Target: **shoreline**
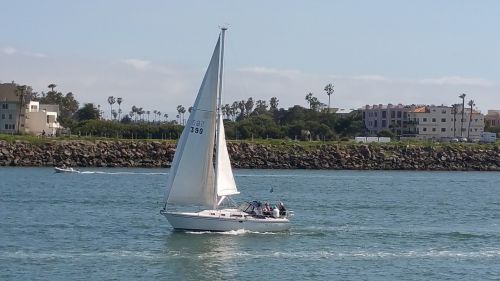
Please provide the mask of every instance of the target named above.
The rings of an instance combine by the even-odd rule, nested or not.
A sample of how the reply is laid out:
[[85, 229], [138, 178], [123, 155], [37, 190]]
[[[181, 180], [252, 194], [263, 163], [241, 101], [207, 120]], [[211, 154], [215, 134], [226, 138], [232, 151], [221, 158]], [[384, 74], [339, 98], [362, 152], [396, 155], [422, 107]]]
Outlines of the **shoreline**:
[[[329, 170], [410, 170], [433, 171], [500, 171], [500, 146], [496, 144], [487, 145], [467, 144], [434, 143], [430, 144], [422, 143], [357, 144], [350, 142], [343, 143], [297, 142], [256, 143], [243, 141], [239, 142], [228, 142], [228, 148], [233, 168], [252, 169], [306, 169]], [[175, 151], [175, 142], [134, 140], [46, 140], [35, 142], [17, 140], [12, 142], [0, 141], [0, 166], [35, 167], [48, 167], [65, 165], [72, 167], [112, 167], [169, 168]]]

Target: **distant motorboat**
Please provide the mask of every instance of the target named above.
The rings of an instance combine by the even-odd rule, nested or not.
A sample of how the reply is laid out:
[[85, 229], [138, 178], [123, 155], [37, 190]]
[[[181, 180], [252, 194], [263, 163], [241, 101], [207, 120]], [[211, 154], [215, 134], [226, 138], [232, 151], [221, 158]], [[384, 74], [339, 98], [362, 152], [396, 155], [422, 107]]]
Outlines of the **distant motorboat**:
[[71, 167], [54, 167], [56, 173], [80, 173], [80, 171]]

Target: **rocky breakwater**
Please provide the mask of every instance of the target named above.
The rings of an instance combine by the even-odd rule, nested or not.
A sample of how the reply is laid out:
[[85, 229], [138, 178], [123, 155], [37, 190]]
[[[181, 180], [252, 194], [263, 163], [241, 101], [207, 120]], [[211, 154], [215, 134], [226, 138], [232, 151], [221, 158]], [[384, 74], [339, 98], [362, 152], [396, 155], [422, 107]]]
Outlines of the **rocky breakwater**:
[[0, 166], [59, 166], [63, 165], [74, 167], [169, 167], [175, 151], [175, 145], [158, 142], [130, 141], [74, 141], [57, 140], [41, 143], [32, 143], [21, 141], [16, 141], [12, 143], [0, 142]]
[[[363, 144], [345, 143], [333, 144], [284, 142], [279, 144], [257, 144], [244, 142], [228, 143], [228, 149], [234, 168], [291, 169], [345, 169], [368, 170], [461, 170], [500, 171], [500, 145], [451, 144]], [[33, 143], [18, 141], [9, 143], [0, 141], [0, 166], [58, 166], [63, 165], [78, 167], [169, 167], [175, 152], [175, 144], [167, 142], [148, 141], [76, 141], [54, 140], [45, 142]]]
[[486, 146], [471, 144], [464, 145], [460, 144], [429, 145], [393, 144], [382, 145], [378, 144], [332, 144], [302, 145], [297, 144], [269, 145], [258, 145], [245, 143], [232, 144], [228, 147], [232, 160], [233, 166], [241, 168], [296, 169], [343, 169], [366, 170], [466, 170], [489, 171], [500, 171], [500, 147], [492, 145]]

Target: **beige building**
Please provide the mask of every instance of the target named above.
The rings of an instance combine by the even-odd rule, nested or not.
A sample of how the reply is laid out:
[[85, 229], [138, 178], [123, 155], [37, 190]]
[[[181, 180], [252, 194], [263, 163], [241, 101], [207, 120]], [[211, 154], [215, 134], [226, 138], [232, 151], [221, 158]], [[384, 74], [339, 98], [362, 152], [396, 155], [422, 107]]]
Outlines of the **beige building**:
[[454, 138], [467, 138], [473, 140], [479, 140], [482, 132], [484, 131], [484, 115], [477, 111], [473, 110], [471, 115], [470, 109], [466, 108], [463, 112], [463, 120], [462, 117], [462, 106], [460, 105], [455, 108], [444, 106], [435, 106], [431, 105], [414, 108], [408, 114], [408, 127], [405, 136], [423, 140], [450, 140]]
[[40, 104], [36, 101], [27, 101], [21, 109], [20, 107], [21, 103], [19, 98], [16, 94], [16, 89], [17, 85], [14, 83], [7, 83], [5, 84], [0, 84], [0, 133], [6, 133], [10, 134], [19, 132], [39, 135], [44, 133], [47, 135], [55, 135], [60, 126], [60, 124], [56, 121], [59, 113], [59, 105], [50, 105]]
[[386, 105], [381, 104], [377, 105], [367, 105], [360, 109], [362, 115], [362, 119], [366, 129], [368, 135], [376, 135], [379, 131], [384, 129], [392, 131], [395, 135], [399, 136], [403, 134], [405, 125], [408, 119], [408, 112], [412, 109], [411, 106], [405, 106], [401, 104], [396, 105], [390, 104]]
[[486, 116], [485, 117], [485, 125], [491, 127], [493, 127], [500, 126], [500, 110], [488, 110], [488, 112]]

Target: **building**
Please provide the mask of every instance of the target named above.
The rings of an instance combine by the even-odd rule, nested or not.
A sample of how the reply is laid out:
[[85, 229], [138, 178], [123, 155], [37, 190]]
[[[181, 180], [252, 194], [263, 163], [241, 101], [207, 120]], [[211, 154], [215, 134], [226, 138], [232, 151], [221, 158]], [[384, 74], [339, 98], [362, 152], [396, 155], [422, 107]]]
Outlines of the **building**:
[[16, 93], [17, 85], [14, 83], [6, 83], [4, 84], [0, 84], [0, 133], [6, 133], [10, 134], [19, 132], [39, 135], [45, 132], [46, 135], [55, 135], [60, 126], [57, 120], [59, 112], [59, 105], [52, 105], [40, 104], [36, 101], [26, 101], [21, 108], [21, 99]]
[[328, 113], [332, 113], [336, 114], [337, 117], [342, 118], [346, 118], [356, 110], [352, 109], [336, 108], [335, 108], [330, 108], [330, 112]]
[[485, 121], [485, 125], [488, 127], [495, 127], [500, 126], [500, 110], [488, 110], [488, 112], [486, 116], [484, 117]]
[[401, 104], [395, 105], [390, 104], [386, 105], [381, 104], [377, 105], [367, 105], [363, 108], [360, 109], [362, 115], [362, 119], [366, 129], [368, 135], [373, 135], [377, 134], [380, 130], [388, 130], [392, 131], [395, 135], [400, 136], [403, 134], [405, 128], [404, 127], [408, 120], [408, 113], [411, 109], [411, 106], [405, 106]]
[[462, 106], [450, 107], [442, 105], [438, 106], [430, 105], [432, 106], [422, 106], [413, 108], [409, 111], [408, 116], [407, 127], [404, 133], [404, 137], [413, 137], [422, 140], [450, 140], [454, 138], [467, 138], [473, 140], [479, 140], [482, 132], [484, 131], [484, 115], [477, 111], [472, 110], [472, 115], [470, 109], [466, 108], [462, 112]]

